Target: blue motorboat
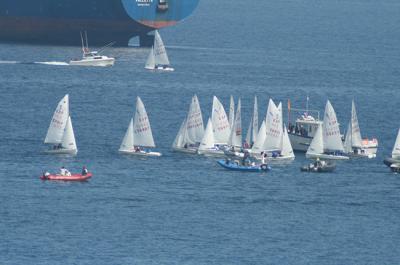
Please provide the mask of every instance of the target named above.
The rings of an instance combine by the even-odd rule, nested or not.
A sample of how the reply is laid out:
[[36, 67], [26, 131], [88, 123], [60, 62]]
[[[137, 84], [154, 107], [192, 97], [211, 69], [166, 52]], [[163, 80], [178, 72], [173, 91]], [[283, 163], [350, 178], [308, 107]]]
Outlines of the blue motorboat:
[[231, 160], [228, 159], [224, 160], [218, 160], [217, 163], [221, 166], [227, 169], [235, 171], [252, 172], [265, 172], [270, 170], [272, 168], [266, 164], [259, 164], [255, 165], [249, 164], [244, 165], [240, 164], [241, 163], [237, 161], [233, 161]]

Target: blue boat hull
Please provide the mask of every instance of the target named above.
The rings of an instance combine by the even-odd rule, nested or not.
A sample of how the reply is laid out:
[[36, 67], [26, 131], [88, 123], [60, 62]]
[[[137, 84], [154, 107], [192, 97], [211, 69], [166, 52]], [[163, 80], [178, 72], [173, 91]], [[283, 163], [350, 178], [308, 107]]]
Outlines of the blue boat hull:
[[221, 166], [227, 169], [235, 171], [250, 172], [265, 172], [270, 170], [270, 167], [266, 165], [250, 166], [245, 166], [239, 165], [233, 162], [225, 160], [220, 160], [216, 162]]
[[168, 0], [168, 9], [159, 10], [159, 0], [1, 0], [0, 5], [0, 41], [15, 41], [31, 43], [45, 43], [69, 45], [80, 45], [80, 31], [88, 31], [90, 43], [94, 45], [101, 45], [115, 40], [118, 45], [127, 45], [129, 40], [133, 37], [138, 36], [145, 40], [149, 32], [157, 29], [174, 25], [190, 15], [198, 5], [199, 0]]

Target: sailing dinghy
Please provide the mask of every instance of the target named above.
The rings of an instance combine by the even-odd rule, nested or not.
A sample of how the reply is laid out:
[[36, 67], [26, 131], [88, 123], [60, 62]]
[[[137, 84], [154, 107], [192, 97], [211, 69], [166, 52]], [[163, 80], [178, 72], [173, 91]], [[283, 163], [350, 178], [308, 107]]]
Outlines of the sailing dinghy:
[[76, 144], [71, 118], [69, 112], [69, 96], [67, 93], [59, 103], [54, 113], [48, 129], [44, 143], [53, 145], [50, 149], [45, 151], [45, 153], [52, 154], [65, 154], [76, 155], [78, 150]]
[[292, 160], [295, 158], [293, 150], [287, 133], [286, 126], [283, 125], [282, 104], [280, 103], [277, 107], [271, 98], [269, 101], [267, 113], [265, 120], [265, 133], [264, 140], [262, 145], [257, 144], [258, 152], [252, 153], [255, 157], [260, 159], [263, 155], [267, 155], [266, 160], [271, 161]]
[[237, 156], [242, 157], [245, 155], [241, 152], [242, 150], [242, 132], [241, 111], [241, 101], [239, 97], [236, 113], [234, 116], [233, 126], [232, 126], [228, 142], [228, 147], [225, 151], [225, 154], [229, 156]]
[[243, 144], [243, 148], [245, 149], [249, 149], [252, 148], [253, 145], [256, 140], [258, 133], [259, 128], [258, 127], [258, 109], [257, 96], [255, 96], [255, 98], [253, 110], [253, 115], [250, 121], [249, 126], [247, 131], [245, 140]]
[[168, 71], [174, 71], [174, 69], [170, 65], [169, 59], [167, 54], [166, 49], [160, 35], [156, 29], [154, 37], [154, 43], [151, 49], [147, 60], [145, 65], [145, 69], [151, 70]]
[[213, 102], [211, 119], [209, 119], [204, 135], [198, 150], [198, 154], [211, 155], [215, 155], [217, 156], [224, 155], [224, 151], [228, 143], [231, 129], [229, 123], [225, 110], [222, 104], [216, 96], [213, 97]]
[[337, 160], [346, 160], [350, 158], [344, 154], [344, 149], [339, 128], [339, 124], [337, 120], [336, 114], [329, 100], [328, 100], [326, 104], [323, 123], [318, 125], [318, 127], [313, 139], [306, 153], [307, 158], [315, 159], [320, 158], [320, 159]]
[[224, 150], [219, 147], [215, 142], [213, 124], [211, 120], [212, 119], [209, 119], [201, 142], [197, 152], [201, 155], [212, 156], [224, 156]]
[[120, 147], [119, 152], [125, 154], [141, 156], [154, 156], [158, 157], [161, 156], [161, 153], [147, 150], [144, 148], [154, 148], [155, 145], [150, 124], [146, 110], [144, 105], [140, 97], [137, 97], [135, 116], [131, 119], [129, 125]]
[[390, 167], [394, 164], [397, 168], [397, 165], [400, 165], [400, 129], [399, 129], [394, 146], [392, 152], [391, 157], [389, 157], [385, 158], [384, 163], [385, 164]]
[[204, 134], [204, 128], [202, 114], [200, 106], [198, 99], [196, 95], [194, 95], [191, 102], [187, 116], [182, 123], [179, 131], [176, 137], [172, 147], [174, 151], [182, 152], [187, 153], [196, 153]]
[[352, 101], [351, 119], [349, 123], [345, 138], [344, 147], [345, 151], [348, 155], [358, 157], [362, 157], [375, 158], [378, 146], [378, 140], [374, 138], [373, 140], [366, 139], [362, 139], [359, 125], [356, 110], [354, 101]]

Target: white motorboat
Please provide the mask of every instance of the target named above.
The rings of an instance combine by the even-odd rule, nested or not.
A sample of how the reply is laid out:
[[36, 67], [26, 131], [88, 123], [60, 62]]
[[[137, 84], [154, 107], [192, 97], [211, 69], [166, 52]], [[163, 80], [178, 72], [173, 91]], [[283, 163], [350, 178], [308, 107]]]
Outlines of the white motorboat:
[[198, 99], [196, 95], [194, 95], [191, 102], [187, 116], [182, 123], [179, 131], [177, 135], [173, 144], [172, 149], [175, 151], [187, 153], [196, 153], [200, 143], [204, 135], [204, 128], [202, 114], [200, 106]]
[[144, 105], [140, 97], [137, 97], [136, 108], [135, 115], [131, 120], [119, 150], [120, 153], [139, 156], [161, 156], [161, 153], [148, 150], [148, 148], [154, 148], [155, 146], [149, 119]]
[[[288, 102], [289, 122], [288, 129], [288, 133], [292, 146], [295, 151], [305, 152], [307, 151], [316, 132], [319, 125], [322, 125], [322, 121], [320, 121], [319, 116], [319, 111], [315, 110], [309, 110], [308, 106], [309, 104], [309, 98], [307, 95], [307, 105], [306, 109], [297, 109], [291, 108], [290, 101]], [[292, 112], [300, 114], [300, 117], [296, 118], [294, 125], [290, 121], [290, 119]]]
[[100, 54], [102, 50], [103, 50], [113, 44], [113, 43], [107, 45], [102, 48], [101, 51], [90, 51], [88, 44], [88, 40], [86, 32], [85, 33], [85, 42], [82, 34], [81, 32], [82, 48], [83, 54], [81, 59], [72, 60], [68, 63], [71, 65], [78, 66], [97, 66], [102, 67], [113, 66], [115, 62], [115, 58], [110, 57], [103, 55]]
[[156, 29], [154, 39], [154, 43], [151, 49], [147, 60], [145, 65], [145, 69], [151, 70], [168, 71], [175, 71], [173, 70], [175, 69], [170, 66], [170, 62], [167, 54], [166, 49], [160, 35]]
[[44, 143], [46, 144], [50, 144], [53, 146], [51, 148], [45, 151], [45, 153], [52, 154], [65, 154], [76, 155], [78, 150], [77, 149], [71, 118], [69, 112], [69, 97], [67, 93], [59, 103], [54, 113], [48, 129], [48, 131]]
[[351, 119], [349, 123], [344, 142], [344, 146], [346, 153], [350, 156], [360, 157], [375, 158], [378, 146], [378, 140], [374, 138], [373, 140], [367, 139], [362, 139], [359, 124], [357, 115], [354, 101], [352, 101]]
[[312, 141], [306, 153], [306, 158], [316, 159], [316, 158], [332, 160], [346, 160], [350, 158], [344, 154], [344, 149], [336, 114], [329, 100], [328, 100], [326, 104], [323, 123], [319, 125]]

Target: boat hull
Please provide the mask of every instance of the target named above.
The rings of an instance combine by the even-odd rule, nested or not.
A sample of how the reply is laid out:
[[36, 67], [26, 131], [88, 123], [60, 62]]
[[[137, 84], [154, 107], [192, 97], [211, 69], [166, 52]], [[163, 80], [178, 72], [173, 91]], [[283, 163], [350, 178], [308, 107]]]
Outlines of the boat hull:
[[[160, 9], [157, 1], [139, 0], [135, 1], [129, 0], [1, 0], [0, 5], [0, 40], [5, 41], [69, 45], [80, 45], [79, 31], [86, 30], [89, 34], [91, 45], [102, 45], [116, 40], [116, 45], [127, 45], [130, 38], [137, 36], [144, 37], [152, 30], [174, 25], [190, 15], [198, 5], [199, 0], [179, 0], [169, 1], [167, 9]], [[152, 39], [147, 41], [152, 44]]]
[[89, 66], [100, 67], [104, 67], [113, 66], [115, 61], [115, 59], [113, 58], [107, 58], [109, 59], [89, 60], [73, 60], [69, 62], [70, 65], [77, 66]]
[[303, 152], [307, 152], [313, 138], [311, 137], [302, 136], [298, 134], [288, 133], [291, 144], [294, 151]]
[[233, 162], [229, 161], [228, 160], [228, 164], [226, 160], [221, 160], [217, 161], [217, 163], [224, 168], [230, 170], [234, 171], [249, 172], [265, 172], [270, 170], [270, 167], [264, 164], [265, 165], [249, 166], [245, 166], [239, 165]]
[[309, 164], [308, 166], [304, 166], [300, 168], [301, 171], [306, 172], [320, 173], [324, 173], [333, 172], [335, 170], [336, 166], [334, 165], [326, 165], [322, 167], [311, 167]]
[[198, 152], [197, 148], [185, 148], [173, 147], [172, 150], [176, 152], [186, 153], [191, 154], [197, 154], [197, 150]]
[[385, 158], [383, 162], [386, 166], [391, 167], [392, 164], [400, 164], [400, 159], [395, 159], [391, 157], [386, 157], [388, 158]]
[[137, 156], [146, 157], [160, 157], [163, 155], [159, 152], [151, 152], [153, 151], [148, 152], [144, 151], [140, 151], [120, 150], [119, 152], [122, 154]]
[[52, 149], [44, 151], [44, 153], [49, 154], [59, 154], [76, 155], [78, 151], [79, 150], [73, 149], [75, 150], [67, 149]]
[[208, 156], [221, 157], [225, 156], [224, 151], [222, 150], [208, 149], [206, 150], [198, 150], [198, 154], [201, 155]]
[[349, 157], [347, 156], [338, 155], [320, 154], [314, 154], [306, 153], [306, 158], [311, 159], [318, 159], [316, 158], [327, 160], [349, 160]]
[[56, 174], [51, 174], [47, 176], [43, 175], [39, 178], [43, 180], [56, 181], [85, 181], [91, 178], [92, 177], [92, 173], [90, 173], [90, 172], [85, 175], [79, 174], [72, 174], [69, 176], [64, 176]]

